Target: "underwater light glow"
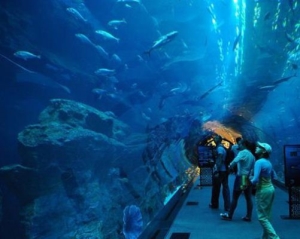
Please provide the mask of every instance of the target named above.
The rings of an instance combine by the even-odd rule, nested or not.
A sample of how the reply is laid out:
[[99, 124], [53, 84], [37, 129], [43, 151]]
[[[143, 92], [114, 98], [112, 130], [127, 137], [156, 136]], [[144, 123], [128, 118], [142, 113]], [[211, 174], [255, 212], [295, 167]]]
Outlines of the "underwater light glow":
[[[223, 46], [224, 48], [223, 40], [220, 29], [218, 28], [223, 24], [221, 23], [218, 24], [217, 18], [215, 13], [215, 9], [213, 4], [209, 4], [211, 5], [208, 5], [207, 9], [211, 15], [214, 32], [217, 34], [218, 38], [217, 43], [219, 51], [219, 58], [222, 63], [224, 60], [224, 55], [223, 50], [224, 52]], [[218, 70], [218, 67], [216, 67], [216, 71], [215, 72], [217, 76], [217, 78], [219, 78], [223, 79], [226, 72], [225, 72]]]
[[234, 142], [236, 137], [240, 137], [240, 133], [233, 129], [229, 128], [225, 126], [221, 123], [219, 121], [213, 120], [212, 121], [208, 121], [202, 125], [203, 129], [209, 131], [213, 132], [222, 136], [222, 137], [232, 141], [233, 142]]
[[258, 2], [255, 4], [253, 18], [253, 27], [255, 28], [258, 22], [258, 20], [260, 17], [261, 12], [261, 8]]
[[239, 1], [241, 2], [236, 1], [236, 8], [235, 12], [236, 22], [236, 41], [239, 41], [235, 44], [237, 44], [235, 48], [236, 53], [234, 63], [235, 61], [235, 76], [239, 75], [241, 71], [241, 67], [243, 62], [243, 48], [240, 46], [243, 46], [244, 40], [244, 34], [246, 26], [246, 4], [245, 0]]
[[280, 13], [281, 7], [280, 9], [281, 5], [281, 3], [282, 2], [278, 1], [276, 11], [273, 22], [272, 23], [272, 29], [273, 31], [277, 29], [278, 25], [278, 21]]
[[215, 27], [217, 24], [217, 23], [215, 19], [213, 17], [212, 19], [212, 23]]

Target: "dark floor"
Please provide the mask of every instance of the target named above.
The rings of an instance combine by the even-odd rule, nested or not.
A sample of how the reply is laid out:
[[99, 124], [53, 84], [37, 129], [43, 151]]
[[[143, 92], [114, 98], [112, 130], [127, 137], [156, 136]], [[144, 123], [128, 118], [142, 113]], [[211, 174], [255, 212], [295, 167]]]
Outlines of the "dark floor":
[[[199, 180], [196, 180], [183, 205], [172, 224], [167, 234], [166, 239], [217, 239], [221, 238], [226, 239], [259, 239], [262, 233], [262, 229], [257, 219], [255, 201], [253, 197], [254, 204], [253, 217], [251, 222], [245, 222], [240, 219], [245, 216], [246, 208], [244, 196], [241, 194], [237, 208], [233, 217], [232, 221], [225, 221], [220, 219], [220, 213], [224, 212], [223, 208], [217, 209], [210, 209], [208, 205], [210, 201], [211, 186], [205, 186], [199, 187]], [[277, 233], [281, 239], [289, 239], [300, 238], [300, 219], [283, 219], [282, 216], [289, 216], [288, 192], [276, 186], [276, 194], [273, 206], [273, 212], [272, 223]], [[233, 185], [234, 176], [230, 174], [230, 185]], [[222, 197], [220, 195], [220, 205], [223, 205]]]

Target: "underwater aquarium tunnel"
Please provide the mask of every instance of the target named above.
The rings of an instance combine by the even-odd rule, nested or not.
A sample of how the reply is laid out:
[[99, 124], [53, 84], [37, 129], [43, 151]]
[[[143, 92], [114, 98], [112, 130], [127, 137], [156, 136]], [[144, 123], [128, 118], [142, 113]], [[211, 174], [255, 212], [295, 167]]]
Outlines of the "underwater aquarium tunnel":
[[152, 0], [0, 0], [0, 71], [1, 75], [0, 102], [0, 239], [59, 238], [81, 238], [114, 239], [155, 238], [155, 233], [162, 224], [163, 217], [173, 218], [192, 185], [199, 176], [197, 146], [208, 145], [213, 134], [221, 135], [227, 143], [234, 144], [237, 137], [242, 137], [254, 142], [266, 142], [272, 146], [272, 163], [280, 183], [285, 184], [284, 145], [298, 145], [300, 141], [300, 97], [299, 93], [300, 35], [300, 0], [279, 1], [253, 0], [178, 0], [171, 1]]

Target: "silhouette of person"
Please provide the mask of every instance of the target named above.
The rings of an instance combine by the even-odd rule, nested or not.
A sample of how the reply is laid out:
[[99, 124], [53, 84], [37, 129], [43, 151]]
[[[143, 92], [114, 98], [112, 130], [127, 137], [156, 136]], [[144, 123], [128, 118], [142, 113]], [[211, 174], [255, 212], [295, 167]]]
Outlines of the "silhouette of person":
[[216, 135], [212, 138], [216, 145], [216, 157], [215, 164], [213, 168], [212, 191], [211, 198], [211, 202], [209, 205], [210, 208], [215, 208], [215, 209], [219, 208], [219, 198], [221, 186], [222, 184], [222, 191], [224, 203], [224, 208], [226, 211], [229, 210], [230, 206], [230, 190], [228, 184], [228, 175], [227, 168], [225, 164], [226, 152], [225, 148], [222, 145], [222, 137], [218, 135]]

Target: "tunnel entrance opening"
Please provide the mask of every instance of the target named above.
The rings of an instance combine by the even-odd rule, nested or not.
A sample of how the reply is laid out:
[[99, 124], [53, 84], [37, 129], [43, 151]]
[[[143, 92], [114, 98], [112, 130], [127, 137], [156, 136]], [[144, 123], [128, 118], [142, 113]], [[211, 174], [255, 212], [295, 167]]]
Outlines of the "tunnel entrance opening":
[[209, 135], [208, 139], [206, 136], [206, 142], [202, 140], [199, 141], [199, 144], [201, 141], [201, 145], [206, 145], [202, 143], [210, 143], [212, 140], [212, 135], [216, 135], [215, 134], [222, 136], [223, 139], [222, 144], [223, 142], [224, 146], [228, 146], [233, 144], [236, 143], [235, 140], [237, 137], [241, 137], [241, 133], [231, 128], [227, 127], [221, 123], [217, 121], [209, 121], [203, 124], [203, 129], [211, 134]]
[[206, 146], [215, 147], [215, 143], [213, 141], [213, 136], [215, 135], [219, 135], [223, 138], [222, 143], [227, 149], [231, 147], [232, 145], [236, 143], [236, 139], [237, 137], [241, 137], [242, 134], [238, 131], [230, 127], [228, 127], [224, 125], [218, 121], [207, 121], [201, 126], [203, 134], [199, 136], [198, 137], [196, 141], [194, 141], [193, 150], [193, 157], [190, 158], [188, 157], [190, 159], [192, 158], [191, 163], [196, 166], [198, 165], [198, 147], [201, 146]]

